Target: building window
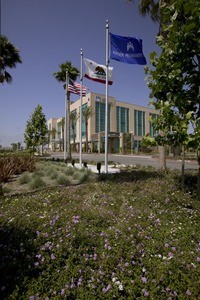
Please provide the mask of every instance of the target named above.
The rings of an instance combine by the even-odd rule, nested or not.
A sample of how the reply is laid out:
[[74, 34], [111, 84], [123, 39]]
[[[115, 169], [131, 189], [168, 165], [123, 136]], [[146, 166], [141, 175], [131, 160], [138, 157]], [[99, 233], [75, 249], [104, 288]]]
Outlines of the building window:
[[116, 115], [117, 121], [117, 132], [122, 132], [126, 133], [129, 132], [129, 110], [128, 108], [120, 107], [117, 106], [117, 117]]
[[134, 110], [134, 134], [138, 136], [142, 136], [145, 135], [145, 113], [144, 111]]
[[[155, 137], [158, 133], [158, 131], [156, 131], [153, 127], [152, 122], [149, 122], [150, 131], [150, 135], [151, 137]], [[149, 114], [152, 119], [155, 119], [159, 116], [156, 114], [151, 113]]]
[[[95, 104], [95, 132], [97, 133], [103, 131], [105, 131], [105, 103], [97, 102]], [[108, 103], [108, 131], [110, 131], [110, 106]]]
[[82, 137], [86, 137], [86, 129], [85, 118], [83, 114], [83, 112], [87, 107], [87, 103], [86, 103], [82, 105]]

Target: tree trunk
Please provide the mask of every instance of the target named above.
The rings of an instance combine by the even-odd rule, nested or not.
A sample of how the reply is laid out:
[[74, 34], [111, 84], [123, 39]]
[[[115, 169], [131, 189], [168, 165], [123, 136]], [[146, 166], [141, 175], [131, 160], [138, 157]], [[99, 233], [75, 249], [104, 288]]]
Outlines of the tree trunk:
[[159, 165], [160, 169], [165, 170], [166, 170], [166, 146], [159, 146]]
[[185, 148], [183, 144], [182, 149], [182, 166], [181, 181], [181, 188], [183, 192], [185, 188], [184, 180], [185, 174]]
[[73, 133], [73, 150], [75, 153], [75, 130], [74, 126], [72, 127]]

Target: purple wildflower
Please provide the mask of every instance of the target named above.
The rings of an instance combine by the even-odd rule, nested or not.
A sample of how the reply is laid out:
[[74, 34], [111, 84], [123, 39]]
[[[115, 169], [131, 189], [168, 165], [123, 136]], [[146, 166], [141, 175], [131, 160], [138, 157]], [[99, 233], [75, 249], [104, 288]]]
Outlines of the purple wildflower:
[[51, 259], [54, 260], [57, 258], [55, 256], [52, 252], [51, 257]]
[[149, 296], [149, 292], [145, 289], [142, 289], [143, 294], [146, 298], [147, 297]]
[[75, 225], [76, 224], [79, 222], [80, 217], [78, 216], [73, 216], [72, 221]]
[[111, 286], [109, 283], [107, 287], [102, 289], [102, 292], [105, 293], [106, 293], [110, 290]]
[[82, 278], [81, 276], [78, 280], [77, 285], [78, 286], [80, 286], [82, 282]]
[[39, 265], [39, 262], [35, 262], [34, 265], [36, 267], [40, 266]]
[[64, 295], [65, 294], [65, 290], [64, 287], [61, 291], [61, 295]]
[[168, 258], [171, 259], [174, 257], [174, 254], [171, 252], [168, 253]]
[[191, 295], [191, 291], [188, 289], [187, 289], [186, 293], [189, 297]]
[[143, 283], [147, 283], [147, 278], [143, 276], [141, 276], [141, 280]]

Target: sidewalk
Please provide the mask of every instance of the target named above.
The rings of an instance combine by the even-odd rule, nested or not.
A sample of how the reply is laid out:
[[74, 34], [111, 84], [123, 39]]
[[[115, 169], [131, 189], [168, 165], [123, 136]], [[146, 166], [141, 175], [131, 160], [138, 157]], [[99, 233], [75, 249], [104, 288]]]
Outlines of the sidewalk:
[[[116, 173], [120, 172], [120, 169], [118, 168], [114, 166], [116, 165], [108, 165], [108, 173]], [[91, 170], [91, 171], [95, 173], [99, 173], [99, 171], [97, 169], [97, 164], [93, 165], [91, 164], [87, 164], [87, 168]], [[105, 166], [102, 162], [101, 167], [100, 173], [105, 173]], [[76, 163], [74, 166], [78, 168], [81, 168], [79, 163]]]

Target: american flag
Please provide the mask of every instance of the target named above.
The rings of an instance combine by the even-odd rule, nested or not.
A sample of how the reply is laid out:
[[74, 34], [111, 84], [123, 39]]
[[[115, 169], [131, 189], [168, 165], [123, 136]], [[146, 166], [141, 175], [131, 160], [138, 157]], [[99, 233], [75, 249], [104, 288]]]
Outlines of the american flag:
[[[76, 82], [74, 82], [70, 79], [69, 78], [68, 91], [69, 92], [75, 94], [81, 95], [80, 94], [81, 84], [80, 84]], [[82, 95], [85, 96], [86, 94], [86, 90], [87, 92], [88, 88], [82, 85]]]

